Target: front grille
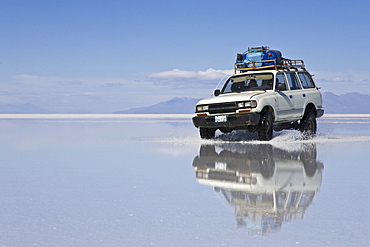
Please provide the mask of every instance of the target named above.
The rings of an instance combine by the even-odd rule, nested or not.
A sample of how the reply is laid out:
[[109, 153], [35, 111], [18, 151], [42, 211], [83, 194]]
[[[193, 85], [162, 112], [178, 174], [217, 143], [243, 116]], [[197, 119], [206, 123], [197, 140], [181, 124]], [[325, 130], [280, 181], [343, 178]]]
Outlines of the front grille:
[[209, 105], [209, 110], [208, 110], [210, 114], [225, 113], [229, 113], [236, 112], [236, 104], [235, 102], [231, 102], [229, 103], [213, 104]]

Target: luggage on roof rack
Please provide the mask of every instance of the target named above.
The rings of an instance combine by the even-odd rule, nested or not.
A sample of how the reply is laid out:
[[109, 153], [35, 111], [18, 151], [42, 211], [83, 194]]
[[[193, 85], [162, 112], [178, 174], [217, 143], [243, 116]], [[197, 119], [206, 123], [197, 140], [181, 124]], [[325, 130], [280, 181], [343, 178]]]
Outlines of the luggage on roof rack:
[[249, 49], [245, 52], [241, 54], [237, 54], [237, 58], [236, 63], [238, 63], [238, 68], [244, 68], [261, 67], [262, 65], [261, 61], [263, 60], [264, 54], [269, 48], [267, 47], [262, 47], [264, 46], [260, 47], [248, 48]]
[[[276, 50], [270, 50], [264, 53], [264, 55], [263, 60], [269, 60], [268, 62], [264, 62], [263, 65], [264, 66], [275, 65], [281, 65], [282, 63], [282, 53], [280, 51]], [[273, 61], [270, 60], [275, 60], [275, 62]]]
[[241, 54], [237, 54], [236, 62], [234, 66], [234, 74], [236, 71], [243, 72], [251, 70], [262, 69], [267, 69], [290, 68], [288, 67], [297, 68], [304, 68], [303, 60], [294, 60], [283, 58], [281, 52], [277, 50], [270, 50], [270, 48], [266, 46], [260, 47], [254, 47], [250, 48], [245, 52]]

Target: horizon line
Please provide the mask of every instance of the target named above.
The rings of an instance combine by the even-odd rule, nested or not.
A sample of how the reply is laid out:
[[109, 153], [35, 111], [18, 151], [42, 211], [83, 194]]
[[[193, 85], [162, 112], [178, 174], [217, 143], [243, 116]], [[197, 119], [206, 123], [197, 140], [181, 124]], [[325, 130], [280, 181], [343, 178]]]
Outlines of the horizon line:
[[[0, 119], [64, 119], [68, 118], [71, 119], [84, 119], [99, 118], [103, 119], [110, 118], [118, 119], [137, 118], [178, 118], [176, 119], [183, 118], [192, 118], [193, 114], [174, 114], [170, 113], [166, 114], [113, 114], [109, 113], [95, 114], [56, 114], [53, 113], [49, 114], [0, 114]], [[370, 118], [370, 114], [325, 114], [320, 118], [336, 118], [349, 117], [362, 118], [360, 117]]]

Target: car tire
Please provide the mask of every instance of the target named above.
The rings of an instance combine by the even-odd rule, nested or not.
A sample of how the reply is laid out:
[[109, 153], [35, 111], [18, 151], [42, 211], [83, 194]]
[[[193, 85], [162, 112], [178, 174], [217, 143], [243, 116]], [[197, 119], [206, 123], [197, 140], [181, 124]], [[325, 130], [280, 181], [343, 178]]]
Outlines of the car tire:
[[261, 118], [261, 120], [258, 129], [258, 137], [260, 141], [268, 141], [272, 139], [273, 131], [273, 121], [271, 113], [267, 111], [267, 112], [262, 113]]
[[310, 111], [304, 116], [300, 123], [300, 129], [304, 138], [305, 139], [309, 139], [315, 137], [317, 129], [317, 125], [316, 118], [315, 114], [311, 111]]
[[203, 139], [213, 139], [215, 136], [216, 129], [208, 128], [200, 127], [199, 129], [200, 137]]

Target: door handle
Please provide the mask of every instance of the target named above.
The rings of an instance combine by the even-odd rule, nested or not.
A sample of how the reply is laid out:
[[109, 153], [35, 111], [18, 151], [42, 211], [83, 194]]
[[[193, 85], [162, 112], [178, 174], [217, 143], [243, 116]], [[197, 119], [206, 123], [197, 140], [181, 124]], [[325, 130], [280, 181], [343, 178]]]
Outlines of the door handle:
[[291, 96], [290, 94], [289, 98], [293, 98], [292, 94]]
[[306, 94], [303, 94], [303, 97], [306, 97]]

